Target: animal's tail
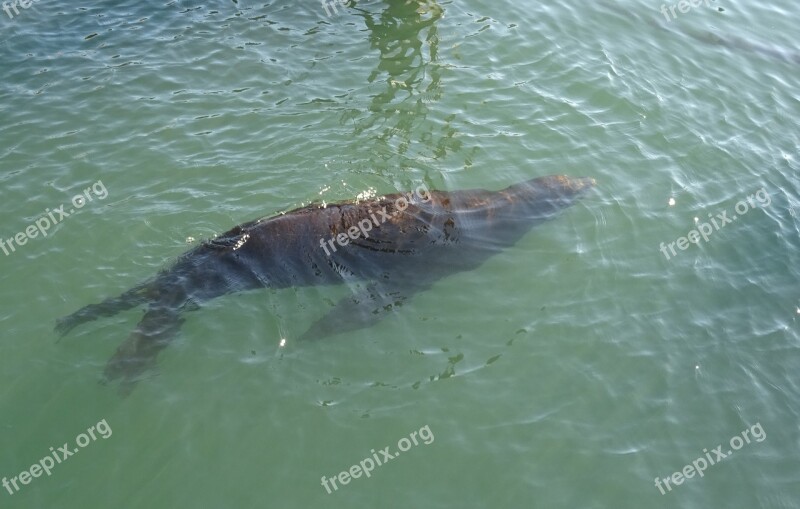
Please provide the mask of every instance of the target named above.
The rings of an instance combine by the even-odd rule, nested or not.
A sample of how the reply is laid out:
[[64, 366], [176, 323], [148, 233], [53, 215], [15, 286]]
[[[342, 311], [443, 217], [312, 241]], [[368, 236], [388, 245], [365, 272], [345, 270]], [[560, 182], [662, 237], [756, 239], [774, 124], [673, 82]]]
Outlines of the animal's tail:
[[108, 382], [121, 378], [120, 391], [124, 394], [128, 394], [146, 371], [153, 365], [157, 356], [177, 334], [184, 320], [181, 316], [181, 309], [176, 307], [157, 304], [149, 308], [133, 332], [118, 348], [113, 356], [109, 359], [104, 372], [104, 381]]
[[131, 289], [116, 297], [107, 299], [101, 303], [89, 305], [67, 316], [58, 319], [56, 323], [55, 330], [62, 336], [66, 334], [75, 327], [86, 322], [92, 321], [98, 318], [112, 316], [122, 311], [130, 309], [139, 305], [153, 301], [157, 296], [154, 290], [153, 280], [149, 280]]
[[134, 385], [154, 362], [157, 356], [177, 334], [183, 321], [182, 312], [196, 307], [196, 303], [189, 297], [181, 285], [165, 280], [163, 275], [136, 286], [117, 297], [108, 299], [100, 303], [87, 306], [57, 321], [56, 330], [63, 335], [80, 324], [102, 317], [107, 317], [142, 304], [148, 304], [147, 310], [133, 332], [118, 348], [107, 364], [104, 373], [104, 382], [121, 379], [121, 391], [125, 394], [129, 393]]
[[80, 324], [102, 317], [107, 317], [143, 304], [148, 306], [141, 320], [131, 334], [119, 347], [107, 363], [104, 373], [104, 381], [109, 382], [120, 378], [122, 393], [128, 393], [154, 363], [158, 354], [170, 343], [177, 334], [183, 321], [182, 313], [198, 308], [203, 295], [199, 293], [191, 293], [190, 288], [200, 286], [191, 273], [204, 258], [190, 257], [146, 281], [134, 287], [117, 297], [108, 299], [100, 303], [87, 306], [57, 321], [56, 330], [63, 335]]

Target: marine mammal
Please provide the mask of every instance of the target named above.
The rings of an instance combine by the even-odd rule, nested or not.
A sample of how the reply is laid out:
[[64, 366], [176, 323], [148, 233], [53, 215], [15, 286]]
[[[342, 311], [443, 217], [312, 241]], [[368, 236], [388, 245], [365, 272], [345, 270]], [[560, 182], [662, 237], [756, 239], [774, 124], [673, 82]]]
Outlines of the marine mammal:
[[[339, 284], [356, 280], [369, 282], [362, 294], [343, 299], [301, 337], [306, 340], [367, 327], [383, 318], [378, 310], [390, 307], [425, 289], [444, 276], [474, 268], [499, 251], [513, 244], [534, 226], [573, 204], [594, 184], [594, 179], [547, 176], [525, 181], [500, 190], [429, 191], [427, 197], [395, 193], [360, 202], [345, 201], [327, 205], [313, 204], [279, 215], [241, 224], [213, 239], [204, 242], [179, 257], [172, 266], [117, 297], [89, 305], [59, 320], [55, 329], [63, 335], [79, 324], [145, 304], [149, 306], [140, 322], [108, 362], [104, 374], [106, 382], [118, 378], [130, 389], [179, 330], [185, 311], [198, 308], [203, 302], [229, 293], [257, 289]], [[321, 241], [347, 232], [364, 220], [381, 215], [385, 220], [365, 236], [359, 236], [332, 252], [321, 249]], [[407, 206], [399, 205], [405, 197]]]

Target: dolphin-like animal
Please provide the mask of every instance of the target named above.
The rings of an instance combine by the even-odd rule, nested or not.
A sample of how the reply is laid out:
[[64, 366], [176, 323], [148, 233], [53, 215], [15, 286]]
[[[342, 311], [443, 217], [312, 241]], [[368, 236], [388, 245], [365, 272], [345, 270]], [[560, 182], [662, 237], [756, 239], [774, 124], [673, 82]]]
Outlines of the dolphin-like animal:
[[187, 312], [216, 297], [247, 290], [341, 284], [356, 281], [367, 282], [362, 293], [346, 297], [306, 331], [300, 339], [314, 339], [367, 327], [380, 320], [388, 309], [428, 287], [443, 276], [475, 268], [496, 253], [513, 244], [537, 224], [554, 217], [561, 210], [572, 205], [596, 183], [590, 178], [571, 178], [564, 176], [545, 176], [519, 183], [499, 191], [465, 190], [452, 192], [430, 191], [423, 185], [414, 193], [395, 193], [359, 202], [347, 201], [325, 205], [313, 204], [279, 215], [244, 223], [189, 250], [158, 275], [113, 298], [83, 308], [57, 321], [56, 330], [63, 335], [82, 323], [142, 305], [148, 306], [142, 319], [108, 362], [104, 372], [105, 382], [121, 378], [123, 392], [131, 389], [178, 332]]

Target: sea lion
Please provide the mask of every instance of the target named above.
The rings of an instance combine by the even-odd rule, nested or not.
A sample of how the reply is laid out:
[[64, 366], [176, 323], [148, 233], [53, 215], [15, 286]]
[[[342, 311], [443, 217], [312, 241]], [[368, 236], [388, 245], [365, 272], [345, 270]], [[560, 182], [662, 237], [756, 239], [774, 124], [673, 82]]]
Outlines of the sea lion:
[[141, 321], [108, 362], [104, 372], [106, 382], [119, 378], [130, 389], [179, 331], [185, 311], [198, 308], [203, 302], [230, 293], [261, 288], [279, 288], [339, 284], [356, 280], [369, 282], [363, 294], [342, 299], [326, 316], [314, 323], [301, 339], [317, 338], [366, 327], [382, 319], [384, 310], [431, 286], [436, 280], [453, 273], [473, 269], [494, 254], [511, 245], [534, 226], [572, 204], [595, 184], [593, 179], [546, 176], [526, 181], [495, 192], [477, 189], [451, 192], [429, 191], [423, 185], [413, 194], [391, 194], [360, 202], [346, 201], [327, 205], [313, 204], [283, 214], [245, 223], [191, 249], [155, 277], [114, 298], [85, 307], [59, 320], [55, 329], [63, 335], [79, 324], [144, 304], [148, 306]]

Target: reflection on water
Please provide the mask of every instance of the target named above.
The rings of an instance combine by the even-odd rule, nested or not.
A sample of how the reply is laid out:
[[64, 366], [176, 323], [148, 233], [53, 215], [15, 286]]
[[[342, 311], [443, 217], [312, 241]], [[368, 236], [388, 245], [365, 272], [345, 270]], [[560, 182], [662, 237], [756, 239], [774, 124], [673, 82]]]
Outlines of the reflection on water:
[[[440, 159], [462, 148], [454, 124], [455, 114], [446, 116], [441, 125], [427, 119], [431, 104], [441, 99], [443, 94], [442, 77], [443, 66], [439, 60], [439, 37], [437, 23], [443, 16], [445, 10], [434, 0], [412, 0], [391, 3], [379, 15], [360, 9], [358, 15], [362, 17], [369, 32], [368, 39], [372, 48], [379, 50], [379, 61], [367, 79], [368, 83], [385, 83], [385, 87], [371, 98], [366, 115], [360, 110], [347, 110], [342, 117], [342, 124], [351, 120], [355, 122], [354, 136], [367, 135], [381, 146], [377, 153], [385, 154], [384, 159], [397, 156], [413, 159], [416, 154], [427, 158]], [[390, 167], [385, 159], [378, 166]], [[414, 142], [420, 143], [420, 147], [411, 147]]]
[[[796, 459], [786, 441], [796, 437], [799, 356], [800, 172], [797, 160], [798, 76], [782, 54], [796, 52], [788, 0], [739, 2], [724, 15], [704, 7], [656, 28], [661, 2], [552, 3], [361, 0], [328, 19], [319, 0], [306, 3], [169, 0], [162, 5], [135, 2], [55, 9], [43, 1], [3, 24], [6, 47], [0, 54], [0, 179], [5, 239], [19, 231], [81, 183], [102, 179], [110, 196], [22, 253], [0, 254], [3, 273], [2, 320], [0, 478], [21, 473], [52, 444], [101, 419], [120, 423], [116, 439], [11, 497], [9, 507], [94, 507], [99, 480], [112, 507], [261, 507], [266, 494], [284, 509], [351, 507], [355, 500], [393, 498], [396, 506], [518, 507], [535, 497], [540, 507], [639, 507], [656, 499], [683, 509], [796, 507]], [[360, 200], [425, 184], [430, 189], [499, 188], [526, 177], [557, 172], [597, 176], [601, 188], [584, 202], [474, 269], [443, 276], [365, 329], [304, 345], [297, 338], [346, 298], [366, 294], [370, 281], [229, 295], [186, 317], [182, 334], [160, 360], [158, 372], [124, 401], [96, 382], [107, 360], [143, 316], [139, 309], [87, 326], [59, 344], [51, 329], [55, 318], [125, 289], [181, 254], [183, 238], [222, 231], [239, 222], [318, 196], [328, 203], [362, 194]], [[437, 448], [329, 496], [318, 480], [427, 422], [442, 438]], [[653, 482], [759, 421], [771, 437], [673, 493], [661, 494]], [[675, 239], [764, 185], [774, 203], [679, 256], [666, 260], [658, 244]], [[481, 164], [459, 171], [476, 144]]]

